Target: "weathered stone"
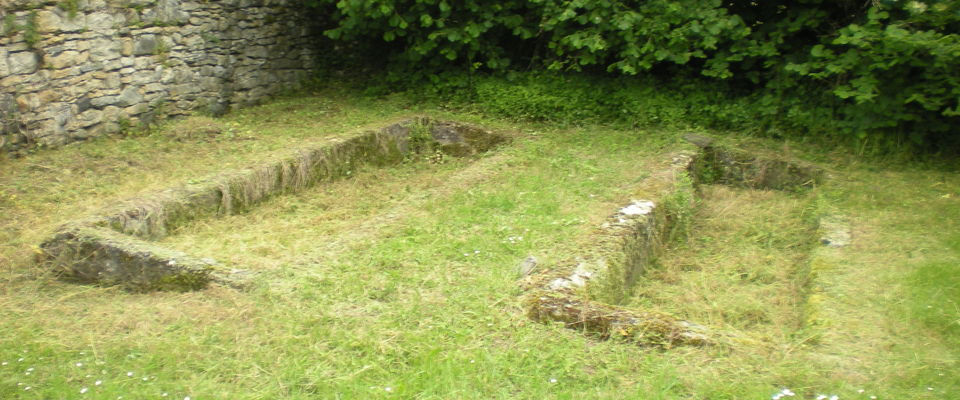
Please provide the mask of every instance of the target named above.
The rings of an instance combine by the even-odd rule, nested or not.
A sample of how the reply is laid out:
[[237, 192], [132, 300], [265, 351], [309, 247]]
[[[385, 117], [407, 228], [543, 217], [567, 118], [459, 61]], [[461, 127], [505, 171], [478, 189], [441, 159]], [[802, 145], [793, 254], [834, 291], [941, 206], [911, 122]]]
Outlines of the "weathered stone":
[[86, 28], [98, 33], [107, 33], [113, 28], [115, 24], [119, 22], [115, 16], [111, 14], [103, 12], [99, 12], [97, 13], [93, 13], [87, 16], [86, 21]]
[[0, 47], [0, 76], [7, 76], [11, 74], [9, 64], [7, 60], [9, 52], [6, 48]]
[[[17, 110], [17, 128], [48, 144], [56, 144], [115, 129], [109, 121], [124, 117], [127, 112], [138, 113], [144, 120], [152, 113], [139, 104], [168, 98], [170, 109], [178, 113], [197, 107], [205, 109], [213, 105], [214, 112], [225, 112], [231, 104], [253, 104], [274, 93], [279, 85], [294, 87], [313, 58], [312, 41], [299, 16], [289, 14], [295, 10], [282, 7], [293, 0], [201, 2], [194, 0], [126, 0], [121, 4], [114, 0], [84, 0], [73, 16], [54, 1], [33, 2], [31, 10], [23, 9], [12, 14], [19, 25], [23, 25], [31, 12], [35, 12], [41, 43], [28, 45], [20, 35], [0, 38], [0, 94], [8, 97]], [[102, 122], [96, 122], [90, 110], [103, 111]], [[65, 114], [63, 105], [69, 105], [73, 114]], [[74, 99], [72, 104], [60, 103], [64, 99]], [[106, 115], [112, 106], [116, 115]]]
[[150, 83], [143, 86], [143, 88], [144, 92], [149, 93], [165, 91], [166, 90], [168, 86], [160, 83]]
[[52, 90], [47, 90], [37, 93], [40, 104], [46, 104], [54, 102], [60, 98], [60, 92]]
[[0, 93], [0, 134], [8, 134], [19, 133], [22, 127], [19, 118], [18, 105], [14, 96], [7, 94]]
[[61, 80], [79, 75], [81, 72], [80, 68], [75, 66], [72, 66], [61, 69], [53, 69], [50, 73], [49, 78], [53, 80]]
[[28, 112], [35, 111], [39, 109], [42, 102], [39, 97], [36, 93], [28, 93], [16, 97], [16, 102], [17, 100], [19, 110], [22, 112]]
[[121, 48], [120, 48], [122, 56], [132, 56], [134, 53], [134, 40], [130, 39], [124, 39], [121, 43]]
[[40, 33], [67, 32], [76, 32], [80, 31], [84, 28], [86, 21], [85, 15], [78, 13], [75, 16], [71, 17], [61, 10], [54, 8], [55, 9], [41, 10], [38, 11], [36, 20], [37, 28]]
[[92, 73], [90, 83], [96, 82], [96, 85], [90, 88], [87, 94], [91, 96], [100, 96], [108, 94], [115, 94], [111, 92], [120, 92], [115, 90], [120, 88], [122, 84], [121, 83], [118, 74], [110, 72], [98, 71]]
[[117, 96], [101, 96], [103, 97], [92, 98], [90, 101], [91, 105], [96, 108], [102, 108], [107, 106], [117, 104]]
[[120, 107], [125, 107], [133, 105], [139, 103], [143, 101], [143, 97], [137, 87], [129, 86], [122, 91], [120, 95], [116, 97], [116, 100], [114, 104]]
[[142, 86], [150, 83], [159, 81], [159, 76], [160, 74], [153, 70], [140, 70], [132, 74], [131, 73], [128, 83], [139, 86]]
[[77, 109], [77, 113], [82, 113], [87, 110], [93, 108], [91, 99], [87, 96], [82, 96], [76, 103]]
[[65, 51], [56, 56], [47, 58], [46, 63], [51, 67], [57, 69], [61, 69], [84, 63], [89, 57], [89, 53], [82, 53], [75, 51]]
[[95, 63], [85, 63], [79, 66], [79, 69], [81, 73], [87, 73], [93, 71], [101, 70], [104, 69], [104, 65], [102, 63], [98, 63], [94, 62]]
[[144, 103], [138, 103], [124, 109], [124, 113], [129, 116], [136, 116], [143, 113], [148, 112], [149, 108], [148, 104]]
[[133, 47], [133, 55], [153, 55], [156, 50], [158, 45], [156, 36], [152, 35], [144, 35], [136, 40]]
[[62, 24], [61, 18], [54, 12], [47, 10], [41, 10], [36, 13], [36, 22], [37, 30], [41, 33], [49, 33], [59, 31]]
[[186, 12], [182, 11], [179, 0], [158, 0], [154, 8], [151, 10], [145, 13], [144, 18], [147, 21], [166, 24], [178, 24], [186, 20], [190, 17]]
[[90, 109], [80, 113], [77, 117], [81, 127], [88, 127], [97, 124], [101, 122], [103, 118], [103, 111], [98, 110], [94, 109]]
[[105, 39], [98, 39], [93, 42], [90, 52], [90, 60], [96, 62], [103, 62], [115, 60], [121, 57], [121, 51], [123, 47], [122, 43], [113, 40]]
[[10, 53], [8, 57], [8, 65], [9, 73], [13, 75], [20, 74], [29, 74], [37, 71], [38, 65], [38, 60], [35, 53], [28, 51], [21, 52]]

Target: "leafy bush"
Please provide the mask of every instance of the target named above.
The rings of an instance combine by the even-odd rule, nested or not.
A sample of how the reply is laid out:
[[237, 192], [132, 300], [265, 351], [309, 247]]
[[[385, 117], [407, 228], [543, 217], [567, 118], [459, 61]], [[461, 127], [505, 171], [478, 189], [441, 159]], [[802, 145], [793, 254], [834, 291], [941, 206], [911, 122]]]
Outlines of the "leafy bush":
[[[955, 1], [821, 0], [725, 3], [719, 0], [648, 0], [644, 1], [520, 0], [308, 0], [327, 20], [327, 37], [368, 51], [389, 64], [392, 83], [427, 80], [442, 85], [456, 76], [495, 112], [549, 119], [566, 112], [571, 120], [600, 115], [618, 120], [629, 117], [645, 123], [692, 118], [695, 123], [737, 129], [754, 129], [779, 135], [812, 135], [868, 141], [892, 147], [908, 144], [936, 151], [959, 143], [960, 107], [960, 3]], [[681, 90], [682, 94], [661, 94], [657, 83], [646, 93], [655, 100], [639, 99], [610, 86], [584, 87], [575, 84], [560, 95], [551, 89], [555, 82], [494, 83], [473, 75], [483, 71], [498, 73], [547, 70], [578, 71], [611, 77], [619, 85], [633, 87], [631, 79], [651, 85], [650, 76], [701, 86], [699, 95], [690, 100], [691, 90]], [[667, 106], [663, 96], [684, 100], [685, 107]], [[514, 92], [505, 95], [499, 88], [512, 85]], [[738, 101], [731, 106], [705, 100]]]

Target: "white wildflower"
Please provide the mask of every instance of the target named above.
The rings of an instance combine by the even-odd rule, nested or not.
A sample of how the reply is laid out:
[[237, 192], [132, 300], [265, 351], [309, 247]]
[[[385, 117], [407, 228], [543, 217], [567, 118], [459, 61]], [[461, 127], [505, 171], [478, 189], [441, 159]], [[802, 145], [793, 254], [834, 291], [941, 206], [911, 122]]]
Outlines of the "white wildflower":
[[32, 387], [31, 386], [27, 386], [22, 390], [27, 391], [31, 390]]
[[82, 367], [83, 365], [83, 363], [79, 362], [78, 362], [74, 365], [77, 367]]
[[549, 382], [552, 383], [556, 383], [558, 382], [556, 378], [550, 378]]
[[126, 374], [127, 377], [131, 377], [135, 374], [131, 371], [128, 371]]
[[96, 380], [98, 381], [95, 381], [94, 385], [97, 386], [101, 385], [102, 383], [102, 381], [100, 380]]
[[387, 392], [392, 392], [392, 388], [390, 387], [386, 387], [383, 389]]
[[84, 394], [90, 390], [86, 387], [84, 387], [80, 389], [80, 394]]

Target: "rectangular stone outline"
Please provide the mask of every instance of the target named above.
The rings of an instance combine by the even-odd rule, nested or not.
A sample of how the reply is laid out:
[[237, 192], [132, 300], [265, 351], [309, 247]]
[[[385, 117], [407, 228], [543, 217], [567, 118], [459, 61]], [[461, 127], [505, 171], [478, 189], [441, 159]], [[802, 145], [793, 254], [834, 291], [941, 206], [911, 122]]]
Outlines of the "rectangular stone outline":
[[[200, 258], [149, 242], [163, 237], [176, 227], [198, 218], [242, 212], [274, 195], [296, 192], [322, 181], [343, 177], [361, 164], [386, 165], [400, 163], [409, 155], [417, 151], [432, 150], [455, 156], [467, 156], [485, 152], [505, 141], [506, 137], [474, 126], [422, 117], [416, 117], [375, 131], [361, 133], [345, 139], [337, 139], [334, 143], [301, 148], [291, 155], [239, 170], [222, 173], [201, 181], [148, 194], [122, 203], [99, 215], [65, 224], [49, 239], [40, 245], [42, 262], [64, 277], [77, 281], [120, 286], [132, 291], [201, 289], [213, 280], [233, 286], [244, 284], [247, 272], [228, 269], [209, 258]], [[417, 126], [425, 127], [428, 137], [418, 137]]]
[[632, 201], [610, 216], [591, 236], [593, 245], [574, 258], [563, 261], [556, 266], [526, 277], [520, 283], [525, 293], [523, 303], [530, 318], [539, 322], [557, 321], [566, 326], [604, 339], [615, 338], [642, 345], [669, 347], [680, 345], [711, 345], [723, 343], [758, 343], [755, 339], [732, 334], [680, 319], [661, 311], [627, 308], [610, 304], [624, 295], [657, 255], [664, 250], [663, 242], [673, 222], [665, 200], [671, 198], [692, 198], [693, 186], [682, 184], [684, 175], [695, 183], [713, 183], [782, 190], [802, 190], [821, 183], [825, 176], [823, 169], [813, 165], [780, 158], [757, 156], [745, 151], [718, 145], [711, 138], [691, 133], [684, 138], [698, 147], [697, 152], [683, 151], [672, 154], [641, 184], [636, 193], [648, 198]]

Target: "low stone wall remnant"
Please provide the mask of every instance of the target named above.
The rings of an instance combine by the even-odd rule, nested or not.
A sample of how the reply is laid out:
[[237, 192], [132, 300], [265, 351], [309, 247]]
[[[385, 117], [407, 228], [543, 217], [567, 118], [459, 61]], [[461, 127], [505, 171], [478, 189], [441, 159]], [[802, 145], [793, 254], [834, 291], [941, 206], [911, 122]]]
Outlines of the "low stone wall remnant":
[[523, 302], [530, 319], [543, 322], [557, 321], [566, 326], [604, 339], [615, 338], [645, 346], [710, 345], [743, 343], [756, 344], [758, 340], [683, 320], [658, 310], [627, 308], [616, 305], [628, 296], [637, 279], [664, 250], [672, 229], [682, 222], [680, 217], [690, 213], [684, 209], [693, 207], [693, 183], [718, 183], [756, 188], [798, 191], [812, 187], [821, 182], [825, 174], [820, 167], [778, 157], [765, 157], [746, 151], [716, 144], [712, 138], [691, 134], [685, 138], [697, 147], [697, 151], [683, 151], [669, 155], [658, 165], [651, 166], [653, 172], [636, 187], [631, 195], [633, 199], [615, 212], [589, 236], [589, 245], [583, 247], [578, 255], [549, 266], [539, 266], [532, 257], [521, 263], [521, 286], [525, 293]]
[[197, 219], [238, 213], [251, 208], [270, 197], [298, 191], [318, 183], [344, 177], [363, 165], [387, 165], [440, 153], [460, 157], [486, 152], [505, 141], [505, 137], [474, 126], [422, 118], [415, 118], [374, 131], [362, 132], [327, 144], [297, 149], [291, 155], [268, 161], [239, 170], [225, 172], [181, 186], [147, 194], [115, 205], [96, 215], [64, 224], [54, 236], [40, 245], [42, 262], [66, 279], [104, 285], [119, 285], [133, 291], [201, 289], [212, 281], [232, 286], [242, 286], [248, 283], [251, 273], [222, 265], [212, 258], [200, 258], [150, 242], [164, 237], [176, 227]]

